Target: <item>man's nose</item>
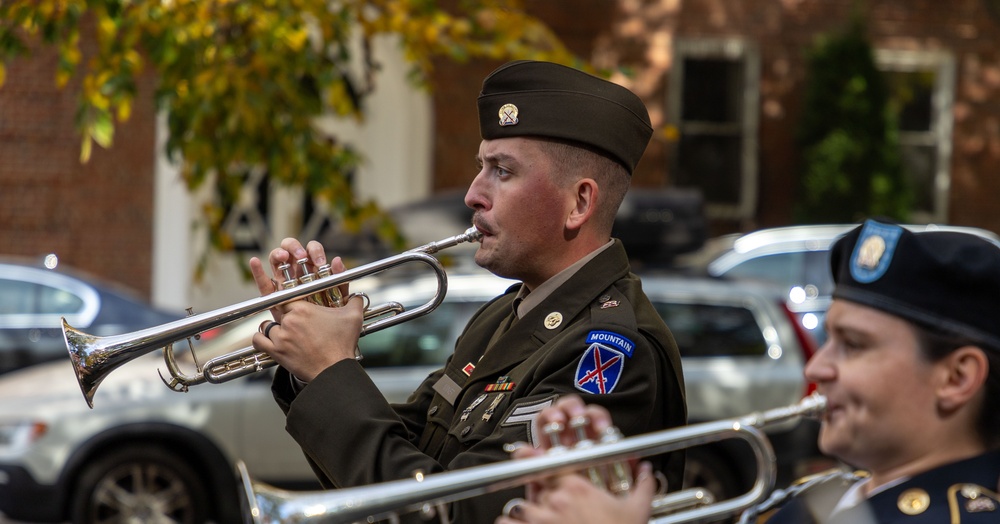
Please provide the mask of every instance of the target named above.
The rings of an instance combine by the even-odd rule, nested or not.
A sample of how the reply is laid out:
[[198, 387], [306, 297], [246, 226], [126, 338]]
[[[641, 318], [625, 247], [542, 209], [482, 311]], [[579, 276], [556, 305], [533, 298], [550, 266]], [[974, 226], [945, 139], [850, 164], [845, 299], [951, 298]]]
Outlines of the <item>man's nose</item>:
[[484, 209], [488, 209], [488, 200], [483, 189], [481, 181], [481, 177], [477, 175], [472, 182], [465, 196], [464, 203], [470, 208], [475, 210]]

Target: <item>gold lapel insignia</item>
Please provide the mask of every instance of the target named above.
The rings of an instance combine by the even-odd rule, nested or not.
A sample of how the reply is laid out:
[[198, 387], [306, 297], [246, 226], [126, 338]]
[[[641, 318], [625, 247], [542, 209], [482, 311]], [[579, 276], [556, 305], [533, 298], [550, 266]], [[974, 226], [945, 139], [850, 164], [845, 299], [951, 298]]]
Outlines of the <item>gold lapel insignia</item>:
[[501, 106], [498, 113], [499, 117], [499, 126], [510, 126], [518, 124], [518, 113], [519, 111], [516, 105], [507, 103]]
[[544, 321], [544, 326], [548, 329], [555, 329], [560, 326], [563, 319], [562, 313], [556, 312], [552, 312], [547, 315]]
[[966, 511], [970, 513], [989, 512], [994, 512], [997, 508], [995, 501], [982, 493], [982, 488], [974, 484], [966, 484], [961, 487], [960, 493], [966, 498], [965, 507]]
[[909, 515], [918, 515], [924, 512], [929, 506], [930, 502], [930, 498], [928, 493], [922, 489], [918, 488], [912, 488], [901, 493], [897, 501], [897, 507], [903, 513]]

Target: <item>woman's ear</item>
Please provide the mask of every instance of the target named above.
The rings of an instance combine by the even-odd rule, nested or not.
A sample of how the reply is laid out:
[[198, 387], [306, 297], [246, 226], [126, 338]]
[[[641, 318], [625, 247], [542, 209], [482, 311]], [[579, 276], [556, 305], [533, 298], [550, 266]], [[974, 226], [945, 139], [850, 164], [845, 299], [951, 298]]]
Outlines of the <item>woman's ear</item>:
[[597, 199], [599, 195], [599, 188], [595, 180], [588, 178], [583, 178], [574, 183], [574, 202], [566, 221], [565, 227], [570, 230], [578, 230], [587, 222], [596, 211]]
[[964, 346], [952, 352], [937, 363], [942, 369], [944, 380], [938, 385], [937, 392], [939, 408], [946, 412], [955, 411], [969, 402], [982, 390], [989, 373], [989, 361], [982, 349], [976, 346]]

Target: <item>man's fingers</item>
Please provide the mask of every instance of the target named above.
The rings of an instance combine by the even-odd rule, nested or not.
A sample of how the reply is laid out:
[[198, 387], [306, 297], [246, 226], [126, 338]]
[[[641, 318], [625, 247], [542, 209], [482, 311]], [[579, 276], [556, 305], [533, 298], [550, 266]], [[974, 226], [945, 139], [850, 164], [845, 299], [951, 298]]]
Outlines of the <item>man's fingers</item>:
[[250, 270], [256, 285], [261, 296], [268, 295], [276, 290], [269, 275], [265, 271], [262, 261], [256, 257], [252, 257], [249, 262]]
[[652, 470], [652, 464], [646, 461], [642, 461], [639, 465], [635, 484], [631, 492], [629, 505], [638, 510], [650, 507], [653, 499], [657, 490], [657, 482]]
[[326, 258], [325, 251], [321, 243], [314, 240], [308, 242], [306, 246], [306, 250], [308, 254], [308, 257], [315, 267], [319, 267], [327, 263]]
[[[255, 332], [252, 338], [252, 344], [255, 350], [267, 353], [273, 357], [273, 353], [275, 346], [272, 340], [260, 332]], [[276, 333], [275, 330], [279, 329], [281, 326], [276, 326], [271, 328], [269, 335], [273, 337]]]

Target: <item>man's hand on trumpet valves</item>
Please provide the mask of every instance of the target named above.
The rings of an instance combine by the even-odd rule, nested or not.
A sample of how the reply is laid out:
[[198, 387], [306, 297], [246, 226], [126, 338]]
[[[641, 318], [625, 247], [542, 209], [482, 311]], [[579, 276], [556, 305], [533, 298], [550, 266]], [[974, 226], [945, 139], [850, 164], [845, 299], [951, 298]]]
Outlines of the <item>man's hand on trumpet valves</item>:
[[[363, 319], [364, 300], [348, 300], [344, 307], [330, 308], [317, 305], [307, 300], [298, 300], [277, 306], [271, 310], [274, 321], [280, 323], [268, 330], [268, 337], [259, 332], [253, 335], [253, 345], [257, 350], [268, 353], [276, 362], [302, 381], [308, 382], [329, 366], [344, 359], [354, 358]], [[271, 274], [266, 271], [261, 260], [255, 257], [250, 260], [251, 273], [262, 296], [281, 290], [287, 277], [280, 268], [288, 263], [288, 276], [297, 279], [316, 270], [327, 263], [325, 252], [320, 242], [310, 241], [304, 246], [297, 239], [287, 238], [269, 254]], [[330, 261], [331, 274], [343, 272], [345, 268], [339, 256]], [[341, 295], [347, 296], [348, 284], [340, 286]], [[308, 261], [303, 267], [296, 262], [304, 259]]]
[[[508, 514], [497, 519], [495, 524], [540, 523], [555, 523], [572, 522], [579, 524], [616, 522], [621, 523], [640, 523], [648, 521], [652, 500], [658, 487], [649, 462], [642, 462], [636, 467], [625, 465], [634, 475], [635, 481], [628, 493], [616, 494], [598, 485], [583, 472], [552, 475], [530, 483], [526, 490], [527, 499], [512, 506]], [[584, 403], [579, 396], [570, 395], [559, 398], [552, 406], [540, 411], [535, 423], [539, 432], [548, 435], [542, 438], [538, 449], [522, 444], [511, 454], [515, 460], [541, 455], [551, 451], [554, 446], [574, 447], [582, 438], [598, 445], [601, 438], [612, 425], [610, 413], [602, 406]]]
[[[256, 257], [252, 257], [249, 262], [251, 273], [262, 297], [282, 289], [285, 275], [281, 268], [286, 263], [289, 267], [290, 276], [294, 279], [300, 278], [306, 273], [315, 273], [317, 269], [328, 263], [323, 245], [314, 240], [307, 243], [304, 248], [299, 240], [292, 238], [284, 238], [279, 247], [274, 249], [269, 254], [269, 262], [273, 277], [268, 275], [263, 266], [263, 262]], [[331, 274], [343, 272], [345, 267], [340, 257], [335, 257], [329, 262]], [[348, 284], [343, 284], [339, 289], [345, 297], [348, 293]], [[307, 260], [306, 268], [302, 268], [297, 262], [301, 260]], [[280, 310], [274, 314], [280, 315]], [[279, 318], [274, 319], [280, 322]]]

